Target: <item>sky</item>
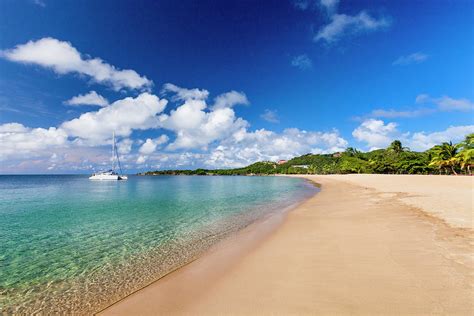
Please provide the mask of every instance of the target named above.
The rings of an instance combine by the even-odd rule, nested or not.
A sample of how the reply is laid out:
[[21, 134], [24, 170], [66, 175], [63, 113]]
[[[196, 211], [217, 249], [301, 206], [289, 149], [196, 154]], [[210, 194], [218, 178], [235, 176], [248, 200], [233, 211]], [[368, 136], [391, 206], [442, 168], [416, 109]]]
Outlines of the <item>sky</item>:
[[396, 138], [412, 150], [423, 151], [443, 141], [458, 142], [474, 129], [474, 1], [347, 1], [342, 0], [216, 1], [91, 1], [3, 0], [0, 4], [0, 174], [39, 173], [88, 173], [108, 168], [110, 164], [112, 135], [114, 131], [122, 165], [128, 173], [160, 169], [228, 168], [244, 166], [256, 161], [285, 159], [308, 153], [331, 153], [354, 147], [364, 151], [385, 147]]

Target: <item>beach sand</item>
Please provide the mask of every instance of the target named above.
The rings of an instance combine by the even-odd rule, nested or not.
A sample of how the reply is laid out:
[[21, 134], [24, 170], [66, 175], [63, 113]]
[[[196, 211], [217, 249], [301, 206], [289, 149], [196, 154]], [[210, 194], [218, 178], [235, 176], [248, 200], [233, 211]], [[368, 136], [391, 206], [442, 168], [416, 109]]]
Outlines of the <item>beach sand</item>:
[[354, 175], [342, 176], [304, 176], [322, 185], [321, 192], [298, 206], [284, 218], [274, 218], [250, 227], [220, 244], [202, 257], [101, 312], [108, 315], [192, 314], [197, 315], [343, 314], [377, 315], [381, 314], [414, 315], [440, 314], [449, 315], [474, 315], [474, 275], [473, 254], [474, 248], [472, 220], [473, 204], [473, 177]]
[[373, 189], [390, 194], [394, 194], [407, 204], [421, 209], [428, 213], [445, 221], [451, 226], [465, 228], [473, 228], [474, 202], [474, 177], [458, 176], [408, 175], [376, 175], [370, 174], [364, 175], [353, 174], [349, 175], [336, 175], [326, 176], [329, 178], [347, 182]]

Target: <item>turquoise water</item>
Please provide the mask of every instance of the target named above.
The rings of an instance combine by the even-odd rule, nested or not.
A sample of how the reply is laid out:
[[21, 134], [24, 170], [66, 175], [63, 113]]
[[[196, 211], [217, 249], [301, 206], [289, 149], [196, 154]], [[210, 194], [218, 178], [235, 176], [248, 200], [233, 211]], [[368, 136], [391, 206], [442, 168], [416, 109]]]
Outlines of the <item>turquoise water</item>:
[[316, 189], [301, 179], [277, 177], [193, 177], [177, 176], [143, 177], [131, 176], [128, 181], [112, 182], [89, 181], [86, 176], [0, 176], [0, 312], [41, 313], [92, 313], [105, 307], [197, 257], [219, 240], [257, 220], [278, 212], [313, 194]]

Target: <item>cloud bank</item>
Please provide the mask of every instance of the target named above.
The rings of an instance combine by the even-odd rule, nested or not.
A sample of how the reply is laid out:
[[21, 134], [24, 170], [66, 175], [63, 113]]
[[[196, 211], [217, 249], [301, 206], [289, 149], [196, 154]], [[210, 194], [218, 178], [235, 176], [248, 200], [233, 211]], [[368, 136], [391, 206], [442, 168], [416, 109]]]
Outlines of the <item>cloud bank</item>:
[[[165, 112], [168, 100], [146, 92], [134, 98], [127, 97], [108, 104], [95, 111], [88, 111], [73, 119], [62, 123], [58, 127], [40, 128], [30, 128], [18, 123], [9, 123], [0, 125], [0, 148], [3, 172], [12, 170], [28, 172], [32, 168], [36, 171], [88, 171], [105, 167], [109, 163], [111, 135], [114, 131], [118, 139], [117, 145], [124, 167], [129, 169], [166, 167], [170, 168], [193, 167], [221, 168], [243, 166], [259, 160], [276, 160], [310, 152], [321, 153], [343, 150], [347, 143], [337, 130], [327, 131], [309, 131], [292, 128], [286, 129], [279, 133], [265, 129], [251, 130], [250, 125], [244, 118], [238, 117], [234, 110], [234, 106], [250, 104], [247, 98], [242, 92], [231, 91], [217, 95], [208, 105], [208, 91], [203, 89], [188, 89], [167, 83], [162, 90], [176, 103], [175, 107]], [[139, 131], [154, 131], [162, 135], [154, 137], [148, 137], [142, 141], [133, 134]], [[267, 119], [276, 120], [271, 115], [267, 112]], [[170, 136], [162, 133], [167, 132]]]
[[[13, 122], [0, 125], [0, 172], [67, 172], [74, 171], [89, 172], [94, 169], [107, 168], [109, 163], [111, 135], [114, 131], [118, 139], [117, 146], [125, 169], [192, 168], [202, 167], [213, 168], [241, 167], [256, 161], [286, 159], [309, 153], [330, 153], [344, 150], [349, 142], [335, 129], [324, 131], [287, 128], [280, 132], [264, 129], [251, 129], [250, 123], [235, 112], [236, 106], [250, 104], [245, 93], [232, 90], [218, 95], [211, 100], [209, 90], [196, 88], [188, 89], [170, 83], [163, 85], [161, 97], [146, 91], [135, 97], [126, 97], [110, 103], [94, 91], [74, 97], [66, 102], [70, 105], [95, 104], [102, 108], [84, 113], [73, 119], [63, 122], [56, 127], [32, 128]], [[474, 125], [452, 126], [443, 131], [427, 132], [422, 131], [413, 133], [400, 131], [396, 122], [387, 122], [373, 117], [364, 119], [352, 132], [352, 136], [366, 149], [385, 148], [393, 139], [399, 139], [407, 146], [414, 150], [424, 150], [443, 141], [458, 141], [467, 134], [474, 131]], [[465, 99], [456, 99], [446, 96], [435, 98], [425, 95], [418, 95], [417, 103], [434, 105], [438, 111], [455, 110], [463, 111], [472, 108], [472, 102]], [[410, 117], [416, 114], [409, 111], [375, 110], [372, 115], [388, 118]], [[266, 121], [277, 123], [278, 117], [275, 111], [267, 109], [261, 116]], [[138, 136], [144, 132], [148, 134], [144, 137]], [[167, 108], [170, 101], [174, 106]]]

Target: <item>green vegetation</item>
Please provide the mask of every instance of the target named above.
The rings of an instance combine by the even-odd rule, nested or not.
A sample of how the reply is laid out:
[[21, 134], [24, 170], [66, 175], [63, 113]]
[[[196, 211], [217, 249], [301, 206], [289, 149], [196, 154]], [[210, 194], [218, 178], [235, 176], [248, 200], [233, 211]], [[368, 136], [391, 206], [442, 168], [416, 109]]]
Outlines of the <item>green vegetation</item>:
[[387, 149], [380, 149], [368, 152], [361, 152], [353, 148], [347, 148], [344, 152], [331, 154], [308, 154], [294, 158], [282, 164], [267, 161], [263, 162], [258, 162], [242, 168], [207, 170], [209, 169], [149, 171], [141, 175], [261, 175], [284, 174], [338, 174], [361, 173], [394, 174], [471, 174], [471, 168], [474, 164], [474, 134], [468, 134], [462, 143], [456, 144], [445, 142], [424, 152], [416, 152], [402, 146], [402, 143], [398, 140], [393, 141]]

